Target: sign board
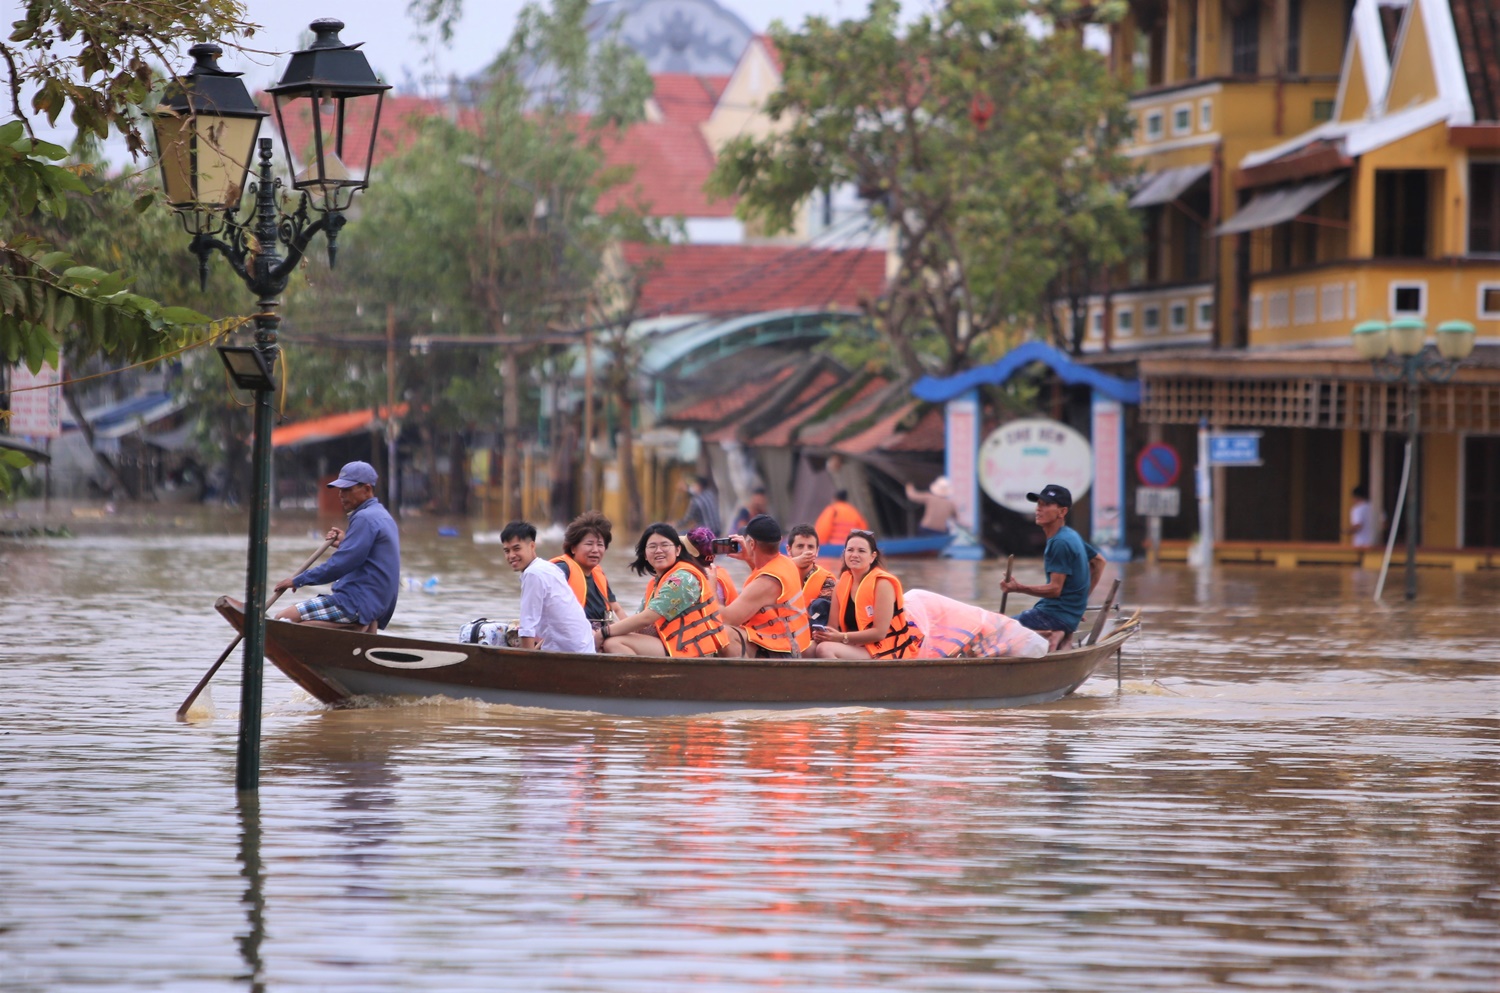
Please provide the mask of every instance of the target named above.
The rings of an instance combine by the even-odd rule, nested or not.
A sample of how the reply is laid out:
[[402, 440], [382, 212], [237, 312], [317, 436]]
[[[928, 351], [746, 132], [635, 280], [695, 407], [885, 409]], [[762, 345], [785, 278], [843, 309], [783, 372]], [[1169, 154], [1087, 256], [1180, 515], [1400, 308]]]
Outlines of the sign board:
[[1172, 446], [1162, 443], [1153, 443], [1145, 447], [1139, 454], [1136, 461], [1136, 471], [1139, 482], [1146, 487], [1171, 487], [1178, 481], [1182, 467], [1180, 457]]
[[1094, 391], [1091, 404], [1092, 412], [1091, 436], [1094, 449], [1092, 517], [1092, 540], [1100, 546], [1114, 546], [1123, 542], [1125, 481], [1124, 476], [1124, 410], [1120, 402]]
[[1136, 510], [1139, 515], [1147, 517], [1177, 517], [1180, 512], [1180, 490], [1169, 487], [1141, 486], [1136, 489]]
[[7, 430], [11, 435], [41, 438], [58, 437], [61, 433], [62, 390], [58, 385], [62, 380], [62, 361], [59, 357], [57, 369], [44, 365], [37, 374], [32, 374], [24, 363], [11, 368], [10, 397], [12, 415]]
[[1217, 433], [1210, 436], [1209, 463], [1216, 466], [1257, 466], [1261, 464], [1259, 450], [1260, 432], [1238, 432], [1236, 433]]
[[998, 428], [987, 437], [980, 449], [979, 460], [980, 483], [987, 495], [1006, 508], [1022, 513], [1033, 512], [1035, 505], [1026, 499], [1026, 492], [1035, 492], [1047, 484], [1057, 484], [1069, 489], [1076, 503], [1086, 494], [1092, 482], [1093, 452], [1088, 440], [1067, 425], [1047, 419], [1033, 418], [1013, 421]]
[[959, 524], [973, 532], [979, 529], [978, 500], [979, 485], [976, 460], [979, 446], [980, 412], [977, 394], [972, 389], [946, 403], [946, 473], [952, 486], [953, 499]]

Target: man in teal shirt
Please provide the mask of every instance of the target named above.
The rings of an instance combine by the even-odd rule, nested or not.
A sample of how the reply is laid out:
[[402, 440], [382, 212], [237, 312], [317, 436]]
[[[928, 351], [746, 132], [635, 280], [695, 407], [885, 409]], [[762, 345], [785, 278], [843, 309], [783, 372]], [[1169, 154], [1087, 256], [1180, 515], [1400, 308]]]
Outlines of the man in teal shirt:
[[1091, 593], [1105, 565], [1102, 555], [1065, 523], [1072, 504], [1071, 492], [1067, 488], [1049, 483], [1039, 493], [1027, 493], [1027, 499], [1037, 504], [1035, 520], [1047, 536], [1043, 565], [1050, 582], [1043, 585], [1025, 585], [1011, 578], [1001, 581], [1002, 590], [1030, 595], [1040, 598], [1038, 603], [1016, 617], [1020, 623], [1046, 637], [1051, 650], [1057, 650], [1080, 624]]

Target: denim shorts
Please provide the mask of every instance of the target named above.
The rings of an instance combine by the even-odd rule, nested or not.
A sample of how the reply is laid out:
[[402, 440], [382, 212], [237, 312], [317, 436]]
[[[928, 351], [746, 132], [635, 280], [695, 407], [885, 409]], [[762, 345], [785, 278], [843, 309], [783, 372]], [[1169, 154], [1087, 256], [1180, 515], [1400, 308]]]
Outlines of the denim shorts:
[[1026, 628], [1036, 631], [1061, 631], [1070, 635], [1076, 630], [1077, 624], [1068, 624], [1064, 622], [1040, 607], [1032, 607], [1017, 615], [1016, 620]]
[[324, 594], [297, 604], [297, 609], [302, 620], [307, 621], [320, 621], [349, 624], [358, 624], [357, 618], [351, 615], [342, 607], [337, 604], [331, 594]]

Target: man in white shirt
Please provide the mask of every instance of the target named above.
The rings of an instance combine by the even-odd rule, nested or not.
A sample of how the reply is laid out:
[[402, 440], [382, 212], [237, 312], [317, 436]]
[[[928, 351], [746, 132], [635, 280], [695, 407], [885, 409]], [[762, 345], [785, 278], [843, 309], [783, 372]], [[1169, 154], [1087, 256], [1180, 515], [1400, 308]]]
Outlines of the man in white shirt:
[[508, 564], [521, 575], [522, 589], [518, 632], [521, 648], [573, 653], [595, 653], [595, 644], [593, 630], [580, 603], [560, 571], [551, 563], [536, 554], [536, 528], [527, 522], [511, 522], [501, 533], [502, 546]]

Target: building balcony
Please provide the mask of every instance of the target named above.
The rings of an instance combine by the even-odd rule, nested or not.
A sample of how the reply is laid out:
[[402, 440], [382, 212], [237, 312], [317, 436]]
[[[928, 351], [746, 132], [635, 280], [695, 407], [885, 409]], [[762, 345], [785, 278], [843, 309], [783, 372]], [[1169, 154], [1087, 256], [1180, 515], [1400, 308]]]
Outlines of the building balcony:
[[[1107, 311], [1105, 298], [1101, 294], [1087, 298], [1087, 329], [1083, 345], [1084, 352], [1123, 351], [1186, 345], [1205, 345], [1211, 342], [1214, 324], [1214, 286], [1207, 281], [1138, 287], [1114, 292], [1109, 297]], [[1064, 328], [1070, 325], [1071, 312], [1067, 302], [1057, 301], [1055, 305]]]
[[1248, 343], [1252, 348], [1320, 344], [1348, 344], [1351, 326], [1363, 320], [1423, 319], [1432, 327], [1448, 319], [1474, 322], [1480, 340], [1500, 341], [1500, 259], [1462, 257], [1445, 259], [1349, 259], [1280, 273], [1251, 276], [1248, 298]]
[[1134, 141], [1125, 149], [1131, 157], [1170, 155], [1173, 164], [1187, 164], [1188, 159], [1208, 159], [1206, 153], [1198, 156], [1173, 154], [1196, 148], [1208, 149], [1224, 140], [1249, 139], [1245, 152], [1262, 145], [1273, 145], [1331, 118], [1337, 94], [1338, 77], [1312, 76], [1280, 81], [1264, 78], [1226, 77], [1186, 82], [1137, 92], [1128, 103], [1136, 122]]

